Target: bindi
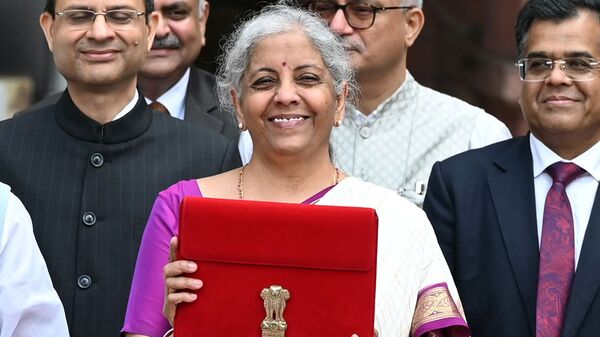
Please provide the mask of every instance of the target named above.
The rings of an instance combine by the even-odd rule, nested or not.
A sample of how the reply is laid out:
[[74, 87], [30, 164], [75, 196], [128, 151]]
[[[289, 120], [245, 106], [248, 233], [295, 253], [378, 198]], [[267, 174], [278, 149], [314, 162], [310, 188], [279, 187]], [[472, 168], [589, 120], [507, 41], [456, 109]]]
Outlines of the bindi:
[[286, 61], [283, 61], [282, 64], [283, 67], [286, 67], [287, 64]]

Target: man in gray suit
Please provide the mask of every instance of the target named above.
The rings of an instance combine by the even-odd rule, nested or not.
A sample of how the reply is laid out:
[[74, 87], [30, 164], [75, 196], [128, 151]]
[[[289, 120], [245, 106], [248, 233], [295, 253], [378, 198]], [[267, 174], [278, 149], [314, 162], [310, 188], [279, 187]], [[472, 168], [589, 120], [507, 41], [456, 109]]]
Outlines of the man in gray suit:
[[[194, 62], [205, 44], [205, 32], [206, 24], [209, 13], [209, 3], [204, 0], [154, 0], [155, 8], [161, 18], [158, 25], [154, 43], [138, 76], [138, 83], [148, 103], [155, 109], [164, 111], [177, 118], [198, 123], [216, 131], [232, 139], [237, 139], [239, 132], [235, 126], [231, 117], [224, 114], [218, 108], [214, 91], [215, 81], [214, 76], [193, 66]], [[151, 103], [159, 101], [160, 105]]]

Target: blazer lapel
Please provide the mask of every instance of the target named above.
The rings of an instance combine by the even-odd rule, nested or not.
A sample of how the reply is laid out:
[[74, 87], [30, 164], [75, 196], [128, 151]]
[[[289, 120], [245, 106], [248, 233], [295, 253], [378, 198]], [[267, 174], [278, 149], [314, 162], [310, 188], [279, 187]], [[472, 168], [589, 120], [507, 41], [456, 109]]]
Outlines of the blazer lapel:
[[[578, 263], [569, 298], [562, 336], [565, 337], [575, 337], [579, 328], [588, 311], [589, 307], [597, 294], [600, 286], [600, 249], [597, 244], [600, 243], [600, 194], [597, 192], [582, 246]], [[598, 317], [589, 319], [600, 319]]]
[[539, 254], [535, 208], [535, 198], [533, 180], [532, 160], [528, 137], [522, 137], [516, 140], [512, 147], [494, 162], [496, 166], [491, 169], [488, 178], [488, 182], [508, 257], [521, 295], [521, 299], [526, 308], [530, 324], [531, 336], [535, 336], [535, 318]]
[[205, 88], [206, 84], [202, 82], [197, 69], [190, 68], [190, 77], [185, 99], [186, 107], [184, 120], [197, 124], [202, 125], [219, 133], [222, 133], [225, 126], [224, 122], [218, 118], [209, 114], [209, 111], [216, 108], [216, 103], [211, 90], [213, 88]]

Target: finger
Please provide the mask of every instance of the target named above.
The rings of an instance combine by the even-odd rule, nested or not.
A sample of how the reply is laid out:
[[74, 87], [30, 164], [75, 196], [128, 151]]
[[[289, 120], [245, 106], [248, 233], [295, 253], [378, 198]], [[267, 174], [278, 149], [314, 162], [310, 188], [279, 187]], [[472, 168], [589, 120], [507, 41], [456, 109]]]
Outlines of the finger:
[[189, 303], [193, 302], [197, 299], [197, 295], [193, 293], [185, 292], [175, 292], [177, 293], [172, 293], [167, 295], [166, 298], [168, 304], [171, 305], [176, 305], [180, 303]]
[[194, 262], [190, 261], [183, 260], [179, 260], [166, 264], [163, 269], [164, 278], [180, 276], [183, 274], [196, 272], [197, 266]]
[[354, 334], [350, 337], [360, 337], [356, 334]]
[[202, 281], [197, 279], [185, 277], [170, 277], [165, 280], [166, 286], [168, 290], [168, 294], [176, 291], [189, 290], [196, 290], [200, 289], [203, 285]]
[[178, 238], [175, 236], [171, 238], [170, 243], [169, 262], [172, 262], [176, 260], [178, 247]]

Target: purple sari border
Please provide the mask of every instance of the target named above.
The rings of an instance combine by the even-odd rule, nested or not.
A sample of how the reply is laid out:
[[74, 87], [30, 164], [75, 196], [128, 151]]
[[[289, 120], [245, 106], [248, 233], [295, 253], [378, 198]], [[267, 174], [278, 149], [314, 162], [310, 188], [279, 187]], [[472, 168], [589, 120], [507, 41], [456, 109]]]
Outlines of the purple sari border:
[[447, 283], [445, 282], [441, 282], [439, 283], [433, 284], [425, 288], [421, 289], [418, 293], [418, 297], [419, 297], [424, 293], [434, 288], [441, 287], [448, 289]]
[[442, 330], [446, 330], [454, 328], [452, 332], [448, 332], [444, 331], [435, 334], [435, 336], [444, 337], [470, 337], [470, 330], [467, 325], [464, 319], [457, 317], [453, 317], [451, 318], [443, 319], [431, 322], [424, 324], [418, 328], [415, 332], [413, 337], [420, 337], [425, 335], [429, 332]]
[[301, 204], [313, 204], [319, 200], [328, 192], [334, 187], [337, 185], [332, 185], [328, 187], [327, 187], [309, 198], [302, 202]]

